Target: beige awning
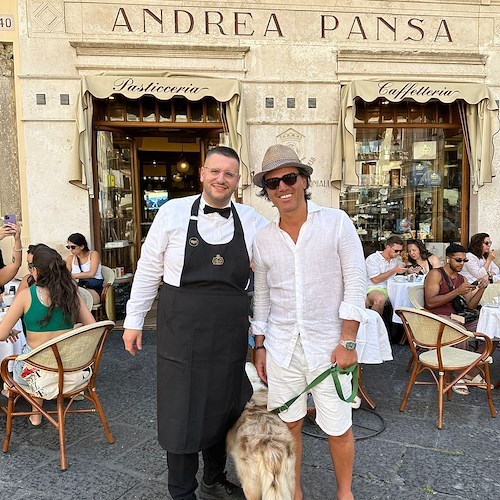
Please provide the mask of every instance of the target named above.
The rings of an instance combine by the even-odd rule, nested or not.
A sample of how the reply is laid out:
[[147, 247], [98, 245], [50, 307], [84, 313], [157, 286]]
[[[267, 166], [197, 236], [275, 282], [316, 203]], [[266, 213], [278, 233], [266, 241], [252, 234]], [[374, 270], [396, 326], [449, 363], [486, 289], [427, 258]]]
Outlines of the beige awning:
[[102, 99], [106, 98], [113, 94], [121, 94], [128, 98], [137, 99], [144, 95], [151, 95], [161, 100], [168, 100], [176, 96], [182, 96], [192, 101], [197, 101], [208, 96], [214, 97], [217, 101], [226, 103], [226, 119], [230, 144], [239, 154], [241, 161], [241, 174], [240, 187], [246, 186], [250, 184], [248, 137], [243, 106], [241, 106], [241, 91], [239, 81], [231, 79], [222, 79], [196, 75], [174, 74], [163, 72], [149, 72], [131, 73], [115, 72], [82, 77], [81, 90], [77, 104], [77, 123], [79, 139], [79, 165], [70, 182], [90, 190], [88, 195], [93, 196], [92, 172], [92, 119], [93, 113], [92, 96]]
[[358, 97], [369, 103], [381, 97], [393, 102], [411, 99], [420, 103], [424, 103], [432, 99], [437, 99], [445, 103], [451, 103], [459, 99], [466, 103], [467, 127], [471, 153], [469, 158], [472, 187], [474, 194], [486, 182], [491, 182], [494, 175], [492, 164], [494, 150], [493, 145], [493, 137], [500, 128], [497, 104], [492, 93], [486, 85], [470, 83], [378, 80], [380, 81], [355, 81], [343, 86], [341, 93], [341, 107], [336, 139], [331, 179], [338, 187], [341, 181], [348, 185], [358, 185], [358, 179], [355, 168], [355, 139], [354, 132], [355, 98]]

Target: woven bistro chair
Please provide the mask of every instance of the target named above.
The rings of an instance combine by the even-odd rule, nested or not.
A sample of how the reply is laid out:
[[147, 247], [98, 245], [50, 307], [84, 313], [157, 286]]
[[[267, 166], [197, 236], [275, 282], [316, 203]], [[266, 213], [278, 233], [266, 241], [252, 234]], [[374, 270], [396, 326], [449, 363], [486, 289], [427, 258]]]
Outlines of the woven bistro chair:
[[[13, 423], [13, 417], [28, 416], [41, 413], [58, 431], [59, 439], [61, 470], [67, 470], [67, 463], [65, 441], [65, 421], [68, 414], [77, 413], [98, 413], [110, 445], [114, 441], [96, 391], [95, 384], [104, 345], [108, 335], [114, 326], [113, 321], [102, 321], [68, 331], [41, 345], [28, 353], [18, 356], [5, 357], [0, 366], [1, 375], [8, 392], [8, 404], [0, 408], [6, 415], [6, 427], [3, 452], [8, 452]], [[14, 381], [12, 373], [8, 371], [8, 362], [15, 359], [25, 361], [35, 368], [45, 372], [39, 372], [50, 384], [36, 388], [30, 384], [37, 392], [29, 392]], [[35, 399], [41, 397], [45, 399], [55, 399], [57, 410], [49, 410], [41, 407]], [[90, 408], [72, 409], [72, 403], [80, 393], [91, 406]], [[38, 410], [16, 411], [16, 405], [21, 397]]]
[[[424, 285], [415, 285], [417, 286], [410, 287], [408, 291], [408, 296], [409, 300], [413, 307], [417, 309], [424, 309]], [[414, 360], [413, 354], [408, 363], [406, 369], [407, 373], [411, 367]], [[407, 338], [405, 334], [401, 340], [400, 345], [404, 344]]]
[[85, 304], [89, 311], [92, 311], [93, 305], [93, 299], [92, 295], [87, 289], [80, 287], [78, 287], [78, 291], [82, 298]]
[[[492, 341], [487, 335], [480, 333], [472, 333], [451, 321], [424, 310], [402, 307], [395, 310], [401, 319], [414, 359], [413, 368], [399, 411], [404, 411], [412, 389], [414, 385], [436, 385], [438, 392], [438, 422], [437, 426], [440, 430], [443, 425], [443, 417], [444, 395], [451, 399], [451, 388], [463, 378], [469, 386], [479, 386], [486, 389], [487, 399], [492, 417], [496, 416], [492, 398], [489, 365], [492, 361], [491, 355], [493, 347]], [[459, 343], [472, 338], [479, 338], [485, 341], [485, 350], [481, 353], [474, 352], [454, 347]], [[472, 383], [463, 377], [475, 368], [479, 368], [484, 380], [484, 383]], [[428, 371], [432, 375], [433, 381], [417, 381], [418, 376], [424, 371]], [[419, 347], [422, 351], [418, 352]]]
[[102, 265], [101, 269], [104, 281], [103, 284], [103, 289], [100, 298], [100, 302], [97, 304], [93, 304], [91, 311], [96, 319], [97, 320], [104, 320], [108, 319], [107, 314], [106, 305], [107, 295], [110, 288], [113, 284], [115, 280], [115, 275], [114, 271], [110, 268], [106, 266]]
[[413, 306], [417, 309], [424, 309], [424, 285], [416, 285], [409, 288], [408, 292], [408, 296], [409, 300]]

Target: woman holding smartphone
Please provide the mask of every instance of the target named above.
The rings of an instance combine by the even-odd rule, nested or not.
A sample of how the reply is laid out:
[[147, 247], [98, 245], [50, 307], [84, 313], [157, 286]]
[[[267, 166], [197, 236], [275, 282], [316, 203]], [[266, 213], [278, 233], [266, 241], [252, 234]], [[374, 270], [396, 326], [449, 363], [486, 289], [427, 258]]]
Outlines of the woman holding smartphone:
[[500, 281], [500, 268], [494, 263], [496, 255], [492, 245], [492, 241], [488, 233], [477, 233], [471, 237], [466, 257], [467, 259], [461, 273], [470, 283], [477, 280], [479, 282], [495, 282]]
[[422, 241], [414, 239], [407, 240], [408, 264], [409, 262], [408, 274], [414, 273], [417, 274], [428, 274], [431, 269], [442, 267], [442, 265], [437, 256], [434, 255], [428, 251]]
[[68, 238], [66, 247], [71, 253], [66, 260], [67, 269], [71, 272], [73, 278], [77, 281], [79, 286], [87, 289], [91, 294], [93, 298], [94, 304], [99, 304], [104, 282], [102, 273], [100, 256], [97, 251], [89, 249], [85, 236], [80, 233], [73, 233]]
[[14, 246], [12, 250], [12, 258], [10, 263], [6, 264], [3, 259], [2, 253], [0, 250], [0, 293], [3, 293], [3, 286], [15, 277], [21, 265], [22, 261], [21, 229], [17, 224], [14, 216], [10, 215], [4, 217], [4, 223], [0, 230], [0, 241], [7, 237], [12, 236], [14, 240]]

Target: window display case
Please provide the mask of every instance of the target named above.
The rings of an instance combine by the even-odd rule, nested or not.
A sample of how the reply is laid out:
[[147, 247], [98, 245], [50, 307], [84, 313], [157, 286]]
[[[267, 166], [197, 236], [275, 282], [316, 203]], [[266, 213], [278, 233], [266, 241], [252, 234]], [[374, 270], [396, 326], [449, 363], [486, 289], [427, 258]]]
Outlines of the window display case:
[[102, 263], [112, 268], [123, 267], [125, 273], [133, 273], [134, 269], [133, 251], [135, 236], [132, 192], [131, 147], [126, 141], [117, 141], [111, 132], [103, 131], [98, 131], [97, 136], [98, 187], [99, 191], [98, 201], [101, 226], [100, 230], [101, 246]]
[[458, 129], [425, 128], [372, 127], [356, 129], [356, 170], [359, 180], [358, 186], [346, 186], [341, 195], [340, 205], [350, 216], [364, 245], [366, 254], [382, 248], [385, 240], [392, 235], [400, 235], [403, 239], [418, 238], [425, 243], [461, 241], [462, 184], [461, 180], [463, 145], [462, 137]]

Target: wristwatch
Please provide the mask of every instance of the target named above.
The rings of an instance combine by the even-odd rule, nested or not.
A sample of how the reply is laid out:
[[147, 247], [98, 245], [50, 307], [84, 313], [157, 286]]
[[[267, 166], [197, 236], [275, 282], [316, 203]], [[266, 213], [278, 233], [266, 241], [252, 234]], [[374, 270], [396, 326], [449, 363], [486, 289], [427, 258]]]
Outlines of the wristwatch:
[[346, 350], [351, 351], [356, 349], [356, 342], [351, 340], [341, 340], [340, 343]]

